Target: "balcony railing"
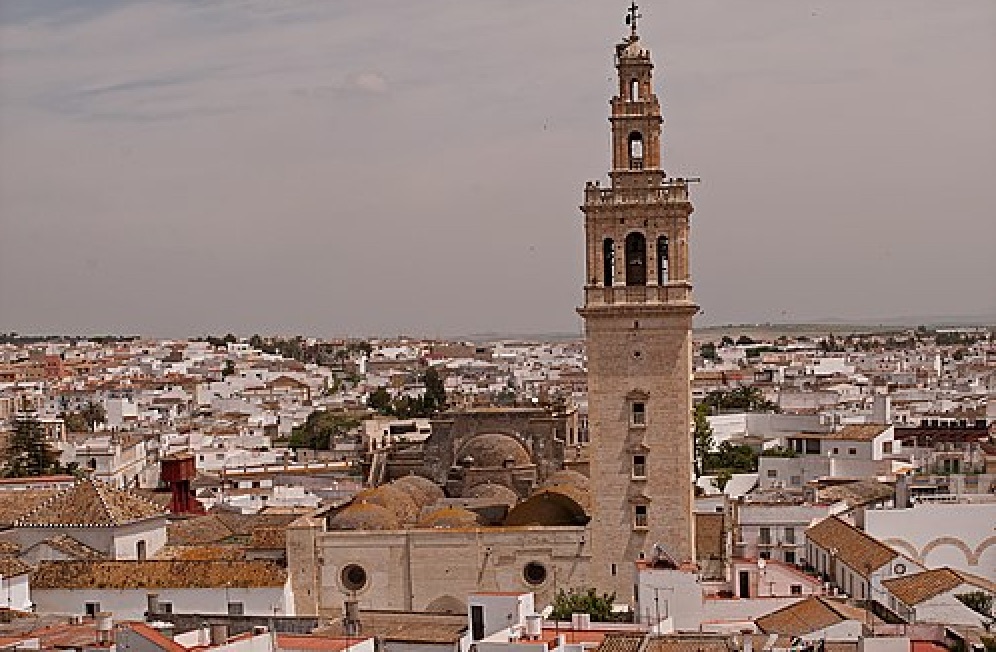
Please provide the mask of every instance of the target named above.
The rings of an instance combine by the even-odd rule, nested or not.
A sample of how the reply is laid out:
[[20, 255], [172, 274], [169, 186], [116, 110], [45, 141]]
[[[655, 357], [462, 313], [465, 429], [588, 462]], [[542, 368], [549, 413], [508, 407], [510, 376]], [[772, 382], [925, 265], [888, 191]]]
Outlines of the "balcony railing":
[[673, 203], [689, 201], [688, 188], [688, 183], [695, 180], [676, 179], [668, 182], [661, 186], [626, 188], [602, 188], [594, 183], [590, 183], [586, 186], [585, 195], [585, 203], [589, 205], [608, 204], [645, 203]]
[[596, 305], [663, 303], [687, 302], [691, 300], [691, 289], [688, 283], [671, 283], [661, 286], [622, 286], [604, 287], [596, 286], [586, 288], [586, 305]]

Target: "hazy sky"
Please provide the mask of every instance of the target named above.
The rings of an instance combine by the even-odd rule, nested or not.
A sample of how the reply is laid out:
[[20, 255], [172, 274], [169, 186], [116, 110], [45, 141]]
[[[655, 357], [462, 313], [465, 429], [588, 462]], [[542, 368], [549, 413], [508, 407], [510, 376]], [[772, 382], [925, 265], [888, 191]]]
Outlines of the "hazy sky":
[[[578, 331], [583, 270], [581, 202], [585, 180], [604, 178], [608, 165], [608, 100], [614, 89], [611, 48], [624, 34], [624, 2], [565, 0], [357, 0], [208, 2], [3, 0], [0, 4], [0, 332], [122, 332], [178, 336], [211, 332], [336, 334]], [[698, 175], [692, 236], [693, 280], [704, 323], [996, 313], [996, 3], [991, 0], [643, 1], [641, 34], [656, 59], [656, 87], [666, 112], [665, 166], [672, 175]]]

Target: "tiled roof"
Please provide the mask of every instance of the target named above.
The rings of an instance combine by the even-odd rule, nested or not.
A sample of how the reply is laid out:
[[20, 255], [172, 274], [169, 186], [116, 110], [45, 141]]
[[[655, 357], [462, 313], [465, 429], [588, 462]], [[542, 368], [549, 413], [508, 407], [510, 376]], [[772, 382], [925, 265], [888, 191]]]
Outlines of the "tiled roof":
[[720, 635], [699, 635], [678, 635], [658, 636], [649, 639], [643, 652], [732, 652], [736, 649], [728, 637]]
[[260, 527], [253, 530], [250, 536], [248, 548], [258, 550], [286, 550], [286, 527]]
[[216, 544], [220, 543], [234, 536], [234, 532], [220, 519], [215, 514], [209, 514], [176, 521], [167, 525], [167, 540], [170, 545], [182, 546]]
[[8, 556], [0, 556], [0, 577], [6, 578], [18, 576], [30, 572], [31, 568], [30, 566], [16, 557]]
[[166, 545], [155, 554], [155, 560], [173, 560], [196, 561], [245, 560], [245, 550], [242, 546], [228, 545]]
[[890, 498], [894, 495], [894, 486], [873, 480], [859, 480], [859, 481], [831, 486], [824, 489], [819, 489], [819, 498], [821, 502], [844, 502], [851, 507], [864, 505]]
[[974, 588], [996, 594], [996, 584], [986, 579], [944, 567], [930, 570], [906, 576], [883, 580], [882, 584], [891, 594], [908, 606], [914, 606], [965, 584], [971, 584]]
[[133, 622], [125, 624], [125, 626], [144, 638], [155, 647], [166, 652], [187, 652], [188, 648], [177, 643], [157, 630], [145, 623], [139, 622]]
[[42, 542], [51, 548], [78, 560], [94, 560], [106, 558], [106, 555], [96, 550], [65, 534], [58, 534], [46, 539]]
[[0, 527], [10, 526], [17, 520], [43, 502], [53, 496], [56, 492], [50, 489], [28, 490], [6, 491], [0, 494]]
[[859, 424], [855, 425], [849, 425], [837, 432], [820, 435], [821, 439], [830, 440], [870, 441], [884, 432], [892, 426], [879, 424]]
[[12, 555], [17, 556], [20, 552], [20, 546], [13, 542], [2, 540], [0, 540], [0, 555], [5, 555], [9, 556]]
[[596, 648], [596, 652], [637, 652], [642, 644], [644, 637], [643, 633], [611, 633], [606, 635], [600, 645]]
[[267, 561], [217, 561], [151, 560], [147, 561], [43, 561], [32, 575], [31, 584], [33, 590], [90, 588], [105, 589], [190, 588], [259, 588], [284, 586], [288, 573], [277, 565]]
[[86, 477], [71, 487], [61, 491], [39, 504], [15, 522], [16, 527], [49, 526], [72, 527], [112, 527], [158, 516], [165, 516], [165, 512], [153, 503], [130, 491], [117, 489], [98, 481]]
[[327, 652], [338, 652], [346, 649], [357, 643], [359, 637], [335, 637], [289, 634], [277, 634], [278, 648], [282, 651], [295, 651], [299, 650], [308, 651], [315, 650]]
[[818, 596], [811, 596], [803, 600], [773, 612], [755, 620], [757, 627], [763, 632], [769, 634], [777, 634], [791, 637], [805, 635], [848, 620], [864, 621], [865, 612], [841, 602]]
[[898, 553], [876, 539], [834, 516], [830, 516], [807, 529], [806, 536], [808, 540], [827, 551], [836, 549], [837, 559], [846, 565], [856, 573], [866, 578], [874, 571], [885, 565], [898, 556]]
[[[426, 613], [381, 610], [361, 610], [359, 616], [364, 636], [377, 637], [387, 642], [432, 643], [456, 643], [461, 639], [468, 626], [467, 615], [432, 614]], [[323, 636], [341, 636], [345, 634], [340, 619], [333, 619], [329, 626], [316, 630], [313, 634]]]

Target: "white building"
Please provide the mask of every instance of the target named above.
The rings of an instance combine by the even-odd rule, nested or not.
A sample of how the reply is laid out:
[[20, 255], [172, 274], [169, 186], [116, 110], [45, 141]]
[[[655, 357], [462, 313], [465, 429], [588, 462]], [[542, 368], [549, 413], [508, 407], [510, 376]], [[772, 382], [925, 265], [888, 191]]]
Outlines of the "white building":
[[966, 594], [979, 592], [996, 598], [996, 584], [983, 578], [947, 568], [940, 568], [883, 581], [883, 585], [888, 592], [888, 609], [909, 623], [930, 623], [982, 627], [990, 620], [966, 606], [958, 597]]
[[0, 560], [0, 609], [6, 609], [18, 611], [30, 611], [32, 603], [29, 585], [29, 574], [31, 570], [30, 566], [15, 557], [2, 556]]
[[10, 541], [18, 546], [24, 556], [36, 562], [46, 559], [66, 558], [57, 555], [58, 546], [51, 545], [54, 541], [72, 540], [82, 551], [87, 549], [109, 559], [122, 560], [140, 560], [155, 555], [166, 543], [167, 513], [157, 505], [132, 492], [118, 489], [91, 479], [83, 479], [69, 488], [58, 492], [18, 518], [10, 529], [0, 533], [0, 540]]
[[160, 611], [185, 614], [255, 616], [294, 615], [293, 593], [287, 571], [270, 561], [205, 561], [156, 560], [148, 561], [44, 561], [32, 576], [32, 596], [38, 613], [95, 615], [100, 612], [112, 612], [117, 619], [140, 620], [144, 618], [150, 592], [157, 595]]
[[923, 566], [912, 559], [902, 555], [880, 541], [832, 515], [806, 530], [806, 559], [813, 568], [839, 589], [854, 599], [882, 601], [886, 592], [882, 585], [883, 580], [925, 570]]

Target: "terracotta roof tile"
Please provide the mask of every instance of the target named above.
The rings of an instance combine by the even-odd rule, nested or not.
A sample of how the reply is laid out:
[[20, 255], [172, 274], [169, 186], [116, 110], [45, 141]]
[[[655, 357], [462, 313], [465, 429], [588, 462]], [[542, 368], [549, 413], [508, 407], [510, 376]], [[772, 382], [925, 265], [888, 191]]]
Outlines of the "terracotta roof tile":
[[879, 424], [857, 424], [846, 426], [838, 432], [824, 434], [819, 437], [826, 440], [871, 441], [892, 426]]
[[657, 636], [649, 639], [644, 652], [732, 652], [736, 649], [728, 637], [720, 635], [683, 635], [679, 636]]
[[56, 492], [50, 489], [30, 490], [6, 491], [0, 493], [0, 526], [10, 526], [17, 520], [46, 500], [52, 497]]
[[286, 527], [259, 527], [252, 531], [248, 544], [249, 549], [262, 550], [286, 550]]
[[223, 521], [213, 514], [207, 515], [194, 517], [170, 523], [167, 527], [167, 540], [169, 544], [182, 546], [216, 544], [220, 543], [236, 535]]
[[645, 636], [641, 633], [608, 633], [596, 650], [596, 652], [637, 652], [642, 644]]
[[0, 577], [6, 578], [18, 576], [30, 572], [31, 568], [30, 566], [16, 557], [8, 556], [0, 556]]
[[268, 561], [230, 561], [149, 560], [151, 561], [43, 561], [31, 577], [32, 590], [91, 588], [120, 589], [173, 588], [216, 588], [228, 586], [234, 588], [259, 588], [283, 586], [287, 579], [287, 571]]
[[836, 549], [838, 559], [858, 574], [866, 578], [874, 571], [885, 565], [898, 556], [898, 553], [876, 539], [836, 517], [831, 516], [806, 529], [806, 536], [809, 541], [828, 551]]
[[160, 507], [130, 491], [117, 489], [98, 481], [86, 477], [71, 487], [57, 493], [35, 507], [16, 521], [15, 526], [20, 527], [43, 526], [80, 527], [105, 527], [121, 525], [166, 514]]
[[[391, 641], [417, 643], [454, 643], [460, 640], [467, 628], [468, 623], [466, 615], [433, 614], [426, 613], [380, 610], [360, 610], [360, 619], [363, 635], [368, 636], [375, 636], [387, 642]], [[329, 636], [341, 636], [345, 634], [340, 621], [334, 619], [330, 625], [315, 631], [314, 635]]]
[[986, 579], [944, 567], [930, 570], [906, 576], [883, 580], [882, 584], [894, 596], [908, 606], [914, 606], [965, 584], [969, 584], [977, 589], [996, 594], [996, 584]]
[[78, 560], [95, 560], [107, 558], [105, 554], [86, 545], [70, 536], [63, 534], [58, 534], [44, 540], [42, 543], [46, 544], [51, 548]]
[[208, 545], [168, 545], [159, 550], [155, 556], [156, 560], [198, 561], [245, 560], [245, 550], [242, 546], [228, 545]]
[[757, 626], [763, 633], [784, 635], [789, 637], [802, 636], [848, 620], [856, 620], [863, 622], [865, 612], [840, 602], [817, 596], [812, 596], [754, 620]]

